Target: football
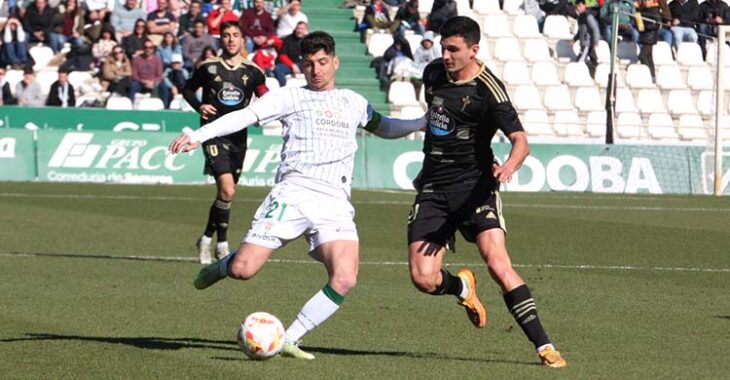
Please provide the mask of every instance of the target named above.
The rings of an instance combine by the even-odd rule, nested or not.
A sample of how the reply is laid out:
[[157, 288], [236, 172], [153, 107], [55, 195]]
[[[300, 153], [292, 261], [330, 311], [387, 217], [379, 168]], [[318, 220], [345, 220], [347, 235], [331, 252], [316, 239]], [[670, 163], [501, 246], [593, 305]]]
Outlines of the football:
[[284, 342], [285, 334], [284, 328], [280, 320], [270, 313], [264, 312], [256, 312], [247, 316], [240, 324], [238, 329], [237, 340], [240, 347], [245, 354], [250, 358], [256, 360], [266, 360], [280, 353]]

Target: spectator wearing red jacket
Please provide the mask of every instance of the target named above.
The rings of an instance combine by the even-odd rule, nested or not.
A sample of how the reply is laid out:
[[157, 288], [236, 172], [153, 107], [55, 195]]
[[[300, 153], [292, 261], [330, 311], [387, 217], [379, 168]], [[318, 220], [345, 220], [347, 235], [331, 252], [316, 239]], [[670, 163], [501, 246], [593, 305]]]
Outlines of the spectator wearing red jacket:
[[220, 27], [224, 22], [233, 21], [235, 22], [239, 20], [238, 16], [234, 12], [231, 5], [231, 0], [220, 0], [220, 6], [208, 14], [207, 20], [208, 34], [214, 38], [216, 42], [216, 48], [220, 48]]

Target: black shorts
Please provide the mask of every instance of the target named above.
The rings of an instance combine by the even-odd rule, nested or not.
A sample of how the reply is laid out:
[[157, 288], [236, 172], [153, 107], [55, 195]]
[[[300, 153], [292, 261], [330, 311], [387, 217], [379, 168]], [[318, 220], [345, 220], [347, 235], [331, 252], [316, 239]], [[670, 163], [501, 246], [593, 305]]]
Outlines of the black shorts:
[[223, 174], [233, 174], [234, 183], [237, 183], [240, 177], [245, 156], [246, 150], [233, 147], [230, 143], [218, 141], [213, 141], [205, 144], [203, 149], [206, 161], [205, 165], [204, 174], [212, 175], [216, 179]]
[[443, 192], [433, 193], [418, 193], [409, 215], [408, 224], [408, 243], [419, 241], [425, 241], [444, 246], [449, 246], [452, 250], [455, 232], [459, 230], [464, 238], [470, 242], [475, 242], [477, 235], [483, 231], [495, 228], [499, 228], [506, 232], [506, 228], [502, 212], [502, 204], [499, 191], [477, 186], [466, 191]]

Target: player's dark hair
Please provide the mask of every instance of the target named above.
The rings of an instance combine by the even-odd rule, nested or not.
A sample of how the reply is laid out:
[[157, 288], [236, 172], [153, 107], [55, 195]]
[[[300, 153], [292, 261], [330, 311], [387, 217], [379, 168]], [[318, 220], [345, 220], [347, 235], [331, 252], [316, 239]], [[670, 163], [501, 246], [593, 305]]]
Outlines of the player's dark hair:
[[321, 50], [328, 55], [335, 55], [335, 42], [332, 36], [325, 32], [321, 31], [315, 31], [304, 37], [300, 43], [300, 48], [302, 56], [307, 56], [312, 55]]
[[225, 30], [232, 27], [238, 28], [239, 32], [243, 33], [242, 29], [238, 21], [227, 21], [222, 23], [220, 29], [220, 33], [222, 34], [224, 30]]
[[440, 32], [442, 39], [454, 36], [461, 36], [469, 47], [479, 43], [481, 34], [480, 28], [477, 22], [470, 18], [462, 16], [457, 16], [448, 19], [440, 28]]

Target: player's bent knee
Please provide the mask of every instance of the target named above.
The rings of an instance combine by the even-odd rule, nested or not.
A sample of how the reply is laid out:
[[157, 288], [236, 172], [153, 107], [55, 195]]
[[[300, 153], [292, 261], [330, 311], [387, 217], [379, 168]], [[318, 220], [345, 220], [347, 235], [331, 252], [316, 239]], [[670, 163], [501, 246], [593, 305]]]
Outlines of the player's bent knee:
[[413, 270], [411, 272], [411, 280], [415, 287], [420, 291], [426, 293], [430, 293], [434, 291], [437, 287], [437, 277], [435, 274], [425, 273]]
[[228, 270], [228, 275], [233, 278], [241, 280], [247, 280], [253, 278], [256, 274], [258, 270], [252, 270], [250, 266], [249, 266], [244, 262], [232, 262]]
[[218, 197], [223, 200], [228, 202], [232, 201], [235, 195], [235, 187], [224, 187], [219, 190]]
[[351, 274], [347, 274], [337, 275], [333, 276], [330, 281], [332, 288], [342, 295], [345, 295], [356, 286], [357, 282], [357, 275], [353, 273]]

